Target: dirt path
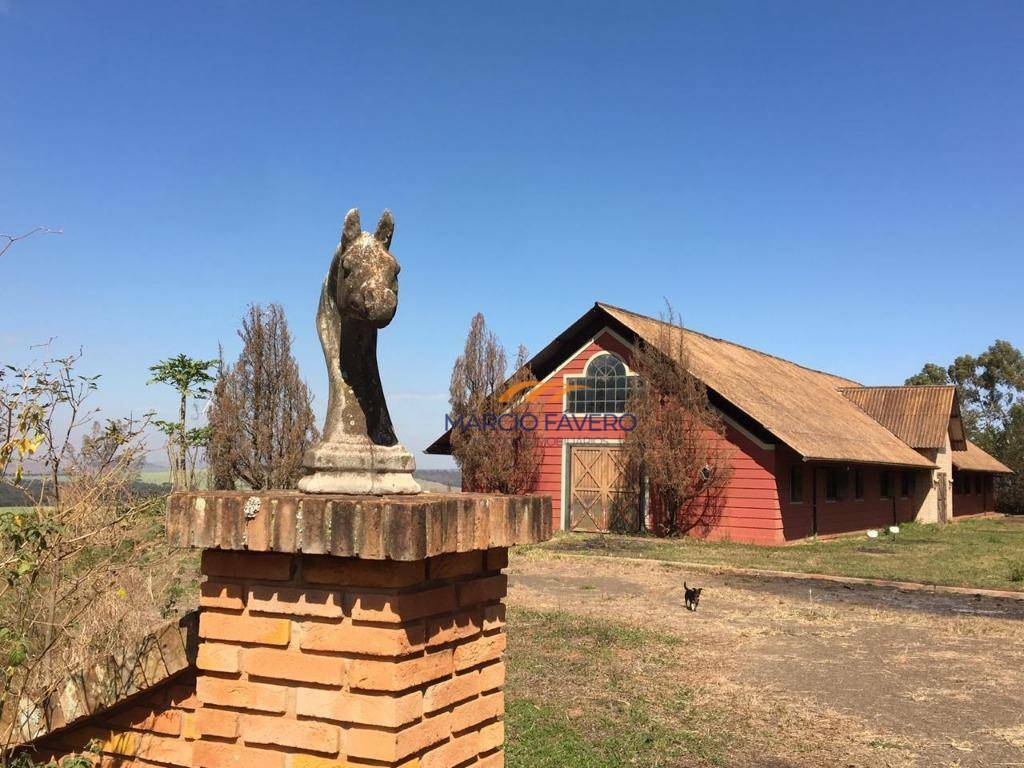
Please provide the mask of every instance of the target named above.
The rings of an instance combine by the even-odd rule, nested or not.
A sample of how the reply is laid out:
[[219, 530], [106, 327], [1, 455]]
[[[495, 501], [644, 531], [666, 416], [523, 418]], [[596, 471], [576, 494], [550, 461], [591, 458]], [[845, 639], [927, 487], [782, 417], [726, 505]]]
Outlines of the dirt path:
[[[710, 701], [738, 715], [751, 735], [746, 745], [738, 745], [733, 765], [780, 768], [792, 766], [886, 766], [969, 767], [1024, 766], [1024, 603], [1011, 601], [733, 576], [687, 573], [660, 564], [565, 558], [539, 553], [514, 558], [510, 570], [510, 603], [514, 606], [561, 609], [660, 629], [683, 638], [685, 651], [694, 658], [686, 684], [703, 687]], [[698, 613], [682, 610], [683, 578], [705, 587]]]

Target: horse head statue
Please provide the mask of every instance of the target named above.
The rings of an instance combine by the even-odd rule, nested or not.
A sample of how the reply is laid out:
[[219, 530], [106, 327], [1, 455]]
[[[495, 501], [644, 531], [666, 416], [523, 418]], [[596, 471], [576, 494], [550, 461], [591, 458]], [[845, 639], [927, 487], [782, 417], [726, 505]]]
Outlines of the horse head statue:
[[329, 395], [322, 441], [308, 450], [303, 462], [308, 474], [299, 481], [299, 489], [309, 492], [370, 494], [417, 493], [420, 489], [411, 476], [416, 463], [396, 438], [381, 385], [377, 361], [377, 332], [391, 322], [397, 310], [399, 264], [390, 251], [395, 224], [391, 212], [385, 209], [374, 234], [362, 231], [358, 209], [351, 209], [345, 217], [341, 239], [324, 280], [316, 321], [328, 371]]
[[394, 230], [394, 221], [390, 210], [384, 210], [374, 235], [361, 231], [359, 211], [353, 208], [346, 216], [341, 241], [335, 254], [328, 280], [333, 282], [332, 290], [339, 312], [364, 320], [378, 329], [388, 326], [397, 309], [399, 264], [389, 250]]

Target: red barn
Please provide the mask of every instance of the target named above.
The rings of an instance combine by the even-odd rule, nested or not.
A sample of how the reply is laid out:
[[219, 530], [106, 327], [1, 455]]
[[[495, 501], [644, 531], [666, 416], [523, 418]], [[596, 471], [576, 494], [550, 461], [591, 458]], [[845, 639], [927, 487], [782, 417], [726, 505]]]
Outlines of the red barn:
[[[965, 439], [954, 387], [864, 387], [855, 381], [809, 368], [743, 346], [688, 330], [675, 330], [684, 334], [693, 374], [707, 386], [710, 401], [722, 416], [732, 473], [714, 521], [695, 528], [693, 533], [745, 542], [774, 544], [814, 535], [831, 535], [914, 520], [932, 522], [993, 510], [993, 477], [1011, 470]], [[620, 447], [629, 425], [624, 403], [633, 375], [629, 363], [638, 340], [658, 345], [664, 326], [660, 321], [599, 302], [527, 363], [540, 383], [536, 399], [542, 410], [537, 426], [543, 439], [543, 462], [535, 492], [551, 495], [555, 529], [606, 531], [618, 497], [621, 472]], [[651, 527], [657, 522], [641, 497], [634, 519]], [[427, 449], [427, 453], [450, 454], [448, 432]]]

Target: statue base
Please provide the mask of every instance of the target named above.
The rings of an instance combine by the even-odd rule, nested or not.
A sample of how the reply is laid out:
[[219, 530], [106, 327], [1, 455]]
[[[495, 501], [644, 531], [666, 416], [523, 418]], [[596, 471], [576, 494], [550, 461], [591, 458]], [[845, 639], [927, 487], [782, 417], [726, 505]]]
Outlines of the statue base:
[[306, 493], [370, 495], [419, 494], [422, 490], [413, 477], [415, 461], [411, 454], [398, 442], [393, 446], [380, 446], [368, 443], [321, 443], [307, 450], [302, 463], [308, 474], [299, 480], [298, 489]]

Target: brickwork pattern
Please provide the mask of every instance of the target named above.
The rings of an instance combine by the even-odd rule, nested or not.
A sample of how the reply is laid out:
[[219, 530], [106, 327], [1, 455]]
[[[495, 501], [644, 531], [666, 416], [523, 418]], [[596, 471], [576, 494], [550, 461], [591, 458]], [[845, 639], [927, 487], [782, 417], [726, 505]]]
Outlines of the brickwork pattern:
[[104, 768], [119, 768], [165, 766], [187, 768], [193, 764], [193, 747], [198, 737], [196, 711], [198, 703], [195, 693], [196, 676], [193, 670], [169, 679], [152, 689], [112, 709], [90, 716], [80, 724], [41, 739], [29, 747], [34, 758], [40, 762], [55, 760], [72, 753], [91, 754], [90, 746], [99, 750], [98, 764]]
[[196, 734], [192, 764], [198, 768], [328, 768], [332, 766], [402, 766], [406, 768], [495, 768], [503, 765], [504, 606], [507, 548], [493, 548], [406, 562], [394, 562], [297, 554], [204, 551], [199, 635]]

